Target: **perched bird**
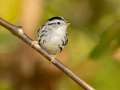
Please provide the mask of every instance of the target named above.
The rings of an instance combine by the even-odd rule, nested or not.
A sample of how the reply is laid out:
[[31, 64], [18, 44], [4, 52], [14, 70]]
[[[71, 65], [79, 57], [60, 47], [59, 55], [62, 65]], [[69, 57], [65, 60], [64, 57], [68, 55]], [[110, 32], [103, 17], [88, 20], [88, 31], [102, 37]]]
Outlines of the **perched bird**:
[[63, 17], [55, 16], [57, 17], [53, 17], [48, 20], [42, 27], [38, 29], [37, 34], [37, 41], [40, 46], [41, 47], [51, 55], [55, 55], [60, 52], [61, 52], [68, 42], [67, 31], [66, 31], [69, 24]]

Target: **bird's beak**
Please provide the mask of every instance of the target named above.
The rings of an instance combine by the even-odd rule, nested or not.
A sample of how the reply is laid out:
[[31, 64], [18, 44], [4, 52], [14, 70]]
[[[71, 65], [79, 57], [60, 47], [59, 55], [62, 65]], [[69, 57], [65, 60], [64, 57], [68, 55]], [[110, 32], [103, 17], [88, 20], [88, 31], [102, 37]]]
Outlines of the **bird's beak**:
[[69, 22], [67, 22], [67, 26], [68, 26], [72, 23]]

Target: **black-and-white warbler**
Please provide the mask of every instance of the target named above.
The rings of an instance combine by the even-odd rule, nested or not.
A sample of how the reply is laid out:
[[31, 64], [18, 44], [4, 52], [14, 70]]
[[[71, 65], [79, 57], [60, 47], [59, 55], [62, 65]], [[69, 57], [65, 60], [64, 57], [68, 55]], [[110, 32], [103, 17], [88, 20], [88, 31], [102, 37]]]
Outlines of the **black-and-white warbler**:
[[38, 28], [37, 35], [37, 41], [40, 46], [41, 47], [47, 51], [50, 55], [55, 55], [59, 52], [61, 52], [64, 47], [65, 47], [68, 42], [67, 31], [66, 31], [69, 24], [63, 17], [60, 17], [56, 16], [58, 17], [53, 17], [48, 20], [39, 30]]

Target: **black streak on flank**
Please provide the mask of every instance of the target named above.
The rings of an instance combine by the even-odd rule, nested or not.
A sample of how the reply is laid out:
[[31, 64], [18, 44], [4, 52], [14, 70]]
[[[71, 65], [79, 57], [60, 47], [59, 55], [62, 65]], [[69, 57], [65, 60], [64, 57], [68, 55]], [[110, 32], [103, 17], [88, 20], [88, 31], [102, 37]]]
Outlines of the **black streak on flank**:
[[41, 38], [45, 35], [43, 34], [39, 36], [41, 37], [39, 38]]
[[42, 30], [41, 33], [47, 33], [47, 31], [46, 30]]
[[61, 53], [62, 50], [62, 47], [59, 47]]
[[64, 20], [64, 18], [63, 17], [55, 16], [57, 17], [53, 17], [48, 20], [51, 21], [56, 19], [60, 20]]

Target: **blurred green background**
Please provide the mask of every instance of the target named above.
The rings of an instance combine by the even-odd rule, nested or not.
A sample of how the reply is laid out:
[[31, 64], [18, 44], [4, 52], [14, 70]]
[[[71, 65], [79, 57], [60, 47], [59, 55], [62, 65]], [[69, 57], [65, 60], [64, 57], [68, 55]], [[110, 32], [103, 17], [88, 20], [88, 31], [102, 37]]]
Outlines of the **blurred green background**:
[[[53, 16], [62, 16], [66, 18], [71, 24], [68, 31], [69, 39], [69, 43], [65, 49], [58, 57], [61, 61], [72, 69], [75, 73], [92, 86], [97, 90], [120, 90], [120, 45], [120, 15], [120, 0], [0, 0], [0, 17], [1, 17], [16, 25], [22, 25], [25, 31], [30, 37], [34, 39], [36, 30], [49, 18]], [[0, 27], [0, 90], [83, 90], [79, 86], [48, 62], [41, 56], [28, 46], [1, 26]]]

